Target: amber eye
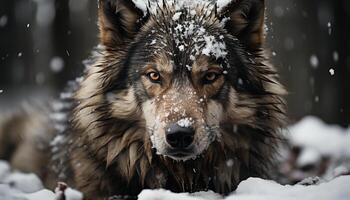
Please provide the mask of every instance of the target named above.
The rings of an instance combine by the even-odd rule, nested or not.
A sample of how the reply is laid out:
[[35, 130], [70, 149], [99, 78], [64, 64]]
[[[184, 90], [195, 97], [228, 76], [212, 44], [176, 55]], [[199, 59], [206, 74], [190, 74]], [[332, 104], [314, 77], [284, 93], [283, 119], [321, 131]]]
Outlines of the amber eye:
[[204, 83], [208, 84], [213, 82], [219, 78], [220, 74], [219, 74], [215, 72], [209, 72], [205, 75], [204, 79]]
[[156, 72], [151, 72], [147, 74], [148, 78], [153, 82], [159, 82], [160, 80], [160, 74]]

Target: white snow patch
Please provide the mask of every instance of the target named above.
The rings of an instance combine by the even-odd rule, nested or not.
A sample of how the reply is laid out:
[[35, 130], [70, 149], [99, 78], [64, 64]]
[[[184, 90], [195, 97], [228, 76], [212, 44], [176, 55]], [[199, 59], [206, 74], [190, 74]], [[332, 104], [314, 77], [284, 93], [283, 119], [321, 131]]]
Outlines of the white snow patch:
[[151, 41], [150, 45], [152, 45], [156, 44], [157, 40], [155, 39]]
[[10, 172], [10, 167], [8, 163], [3, 161], [0, 161], [0, 180], [4, 179]]
[[80, 192], [76, 190], [70, 189], [72, 188], [67, 188], [65, 192], [66, 200], [82, 200], [83, 198], [83, 194]]
[[199, 192], [191, 194], [187, 193], [173, 193], [169, 191], [162, 189], [158, 189], [160, 190], [144, 190], [138, 195], [138, 199], [141, 200], [190, 200], [218, 200], [223, 198], [219, 195], [215, 193], [210, 191], [208, 192]]
[[[65, 199], [68, 200], [82, 200], [83, 198], [83, 194], [80, 192], [76, 190], [69, 188], [67, 188], [64, 192]], [[62, 196], [62, 191], [58, 190], [58, 188], [56, 188], [56, 196]]]
[[345, 200], [349, 198], [350, 192], [348, 186], [350, 183], [350, 176], [345, 176], [337, 178], [332, 181], [327, 183], [323, 183], [319, 185], [313, 185], [309, 186], [297, 185], [292, 186], [290, 185], [281, 185], [272, 181], [268, 181], [256, 178], [250, 178], [240, 184], [235, 193], [226, 199], [228, 200], [262, 200], [266, 199], [271, 200], [295, 200], [299, 199], [308, 200], [330, 199], [339, 200]]
[[332, 182], [323, 183], [319, 185], [306, 186], [302, 185], [281, 185], [273, 181], [270, 181], [257, 178], [250, 178], [240, 183], [236, 191], [227, 197], [223, 197], [210, 191], [191, 194], [185, 193], [176, 194], [162, 189], [158, 190], [143, 190], [138, 197], [139, 200], [164, 200], [162, 199], [171, 200], [282, 200], [280, 199], [289, 200], [295, 200], [299, 199], [308, 200], [317, 200], [321, 199], [338, 200], [347, 200], [350, 195], [350, 191], [348, 187], [350, 183], [350, 176], [345, 176], [334, 179]]
[[298, 157], [297, 162], [297, 166], [302, 167], [307, 165], [310, 164], [318, 163], [321, 159], [321, 153], [316, 150], [312, 148], [304, 148], [300, 156]]
[[43, 189], [43, 185], [40, 179], [34, 174], [26, 174], [18, 172], [16, 172], [9, 175], [2, 181], [3, 183], [11, 185], [14, 188], [23, 192], [27, 193], [31, 193], [36, 192], [42, 189]]
[[[287, 137], [291, 146], [299, 148], [300, 152], [296, 161], [297, 168], [292, 169], [291, 177], [295, 177], [299, 179], [302, 179], [309, 176], [313, 176], [317, 175], [326, 180], [330, 180], [342, 174], [348, 174], [350, 171], [350, 129], [345, 129], [339, 126], [326, 124], [316, 117], [309, 116], [289, 128], [289, 133]], [[321, 163], [324, 163], [324, 158], [328, 158], [327, 166], [322, 174], [317, 174], [317, 170], [321, 167]], [[301, 170], [303, 166], [314, 166], [312, 170], [306, 171]]]
[[206, 45], [202, 51], [202, 54], [209, 56], [212, 55], [216, 57], [217, 59], [220, 58], [224, 58], [227, 54], [226, 50], [226, 46], [225, 43], [217, 41], [214, 36], [207, 36], [203, 38], [205, 39]]
[[[43, 189], [43, 185], [40, 179], [36, 175], [32, 174], [26, 174], [18, 172], [12, 172], [8, 163], [0, 160], [0, 200], [56, 200], [58, 196], [62, 195], [62, 191], [56, 191], [56, 194], [49, 190]], [[65, 198], [67, 200], [83, 200], [83, 195], [79, 192], [68, 187], [64, 192]]]
[[289, 130], [290, 134], [288, 136], [290, 141], [292, 145], [297, 146], [308, 148], [312, 148], [323, 155], [328, 155], [337, 158], [345, 156], [350, 158], [350, 151], [348, 147], [350, 146], [350, 133], [346, 133], [346, 130], [341, 127], [337, 125], [328, 125], [326, 124], [316, 117], [308, 116], [298, 123], [292, 126], [290, 126]]
[[181, 51], [184, 51], [185, 48], [184, 45], [181, 45], [177, 48]]
[[134, 3], [136, 7], [143, 11], [145, 14], [147, 11], [147, 1], [145, 0], [133, 0]]
[[191, 118], [182, 118], [184, 119], [180, 119], [177, 123], [180, 127], [189, 127], [193, 125], [193, 122]]
[[233, 1], [231, 0], [217, 0], [216, 2], [218, 10], [219, 11], [220, 11], [224, 8], [230, 3]]
[[182, 12], [177, 12], [173, 15], [172, 19], [175, 21], [179, 20], [182, 14]]
[[29, 194], [24, 194], [23, 196], [28, 200], [54, 200], [56, 196], [52, 191], [45, 189], [43, 190], [41, 190], [37, 192]]

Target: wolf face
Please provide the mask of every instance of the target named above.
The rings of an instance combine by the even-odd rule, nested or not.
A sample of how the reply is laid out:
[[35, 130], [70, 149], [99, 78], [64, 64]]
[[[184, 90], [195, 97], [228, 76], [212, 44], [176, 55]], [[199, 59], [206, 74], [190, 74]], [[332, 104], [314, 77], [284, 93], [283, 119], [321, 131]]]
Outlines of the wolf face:
[[223, 69], [216, 65], [210, 65], [207, 63], [194, 63], [191, 72], [186, 68], [179, 69], [168, 62], [167, 71], [163, 71], [156, 67], [158, 64], [147, 69], [141, 76], [140, 85], [143, 87], [139, 89], [142, 93], [135, 94], [143, 97], [145, 101], [142, 104], [142, 109], [145, 120], [152, 142], [158, 153], [169, 156], [175, 159], [186, 159], [194, 157], [202, 153], [216, 137], [219, 133], [219, 127], [223, 112], [222, 104], [217, 101], [217, 96], [224, 85]]
[[[154, 148], [161, 154], [177, 160], [184, 160], [195, 157], [203, 152], [218, 135], [223, 113], [223, 105], [219, 101], [227, 98], [227, 89], [230, 85], [226, 84], [225, 76], [228, 72], [228, 65], [225, 61], [226, 51], [224, 32], [220, 28], [219, 20], [215, 20], [211, 15], [192, 13], [187, 9], [177, 10], [170, 5], [163, 12], [163, 16], [153, 15], [148, 23], [153, 24], [135, 44], [135, 51], [131, 58], [131, 81], [137, 98], [142, 106], [143, 117]], [[174, 19], [175, 15], [179, 15], [179, 19]], [[133, 63], [133, 59], [139, 62]]]

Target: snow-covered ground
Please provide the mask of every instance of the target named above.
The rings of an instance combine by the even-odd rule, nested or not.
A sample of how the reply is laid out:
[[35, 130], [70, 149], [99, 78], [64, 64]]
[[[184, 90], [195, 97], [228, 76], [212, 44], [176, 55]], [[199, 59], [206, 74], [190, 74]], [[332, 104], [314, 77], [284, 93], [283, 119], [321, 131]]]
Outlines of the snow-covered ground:
[[[344, 129], [338, 126], [332, 125], [327, 125], [317, 118], [311, 117], [307, 117], [296, 124], [291, 126], [287, 132], [287, 137], [292, 150], [283, 154], [281, 171], [286, 180], [296, 181], [304, 179], [310, 176], [319, 176], [322, 178], [309, 178], [295, 185], [282, 185], [273, 181], [256, 178], [251, 178], [245, 181], [241, 182], [236, 191], [227, 197], [223, 197], [212, 192], [201, 192], [193, 194], [181, 193], [183, 194], [177, 194], [164, 190], [144, 190], [139, 195], [139, 200], [224, 200], [278, 200], [283, 199], [290, 200], [294, 199], [313, 200], [348, 200], [350, 196], [350, 192], [349, 188], [350, 182], [350, 172], [350, 129]], [[53, 192], [45, 189], [38, 177], [33, 174], [25, 174], [11, 170], [10, 166], [5, 161], [0, 161], [0, 200], [59, 200], [63, 190], [57, 190]], [[67, 200], [82, 200], [82, 194], [69, 188], [63, 191]]]
[[[63, 200], [61, 197], [63, 192], [57, 189], [55, 193], [52, 191], [45, 189], [40, 179], [34, 174], [26, 174], [19, 172], [11, 170], [11, 169], [8, 163], [4, 161], [0, 161], [0, 200]], [[82, 200], [83, 198], [82, 194], [79, 192], [68, 187], [64, 192], [66, 200]]]
[[248, 180], [241, 182], [236, 191], [227, 197], [224, 198], [212, 192], [205, 192], [193, 194], [176, 194], [163, 190], [151, 191], [153, 190], [144, 190], [139, 196], [139, 200], [215, 200], [219, 200], [223, 199], [228, 200], [298, 200], [302, 199], [305, 200], [348, 200], [350, 196], [349, 186], [350, 182], [350, 176], [343, 176], [335, 179], [330, 182], [309, 186], [299, 185], [289, 186], [291, 185], [284, 186], [272, 181], [264, 180], [257, 178], [249, 178]]
[[291, 149], [287, 150], [283, 157], [281, 168], [281, 173], [290, 181], [299, 182], [307, 177], [318, 176], [325, 180], [330, 180], [340, 175], [350, 175], [350, 128], [345, 129], [337, 125], [328, 125], [316, 117], [309, 116], [305, 118], [298, 123], [289, 127], [289, 129], [285, 132]]

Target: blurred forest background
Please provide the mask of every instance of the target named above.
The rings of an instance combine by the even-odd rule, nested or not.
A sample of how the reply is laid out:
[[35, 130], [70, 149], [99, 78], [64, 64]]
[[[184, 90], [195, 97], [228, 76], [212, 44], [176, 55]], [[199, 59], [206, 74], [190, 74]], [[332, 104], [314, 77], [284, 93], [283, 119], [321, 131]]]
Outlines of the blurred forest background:
[[[282, 81], [290, 92], [288, 99], [289, 115], [292, 123], [307, 115], [315, 115], [329, 123], [335, 123], [347, 127], [350, 123], [350, 51], [346, 48], [350, 48], [350, 0], [266, 0], [267, 8], [267, 18], [268, 46], [271, 50], [273, 62], [280, 71]], [[89, 56], [92, 48], [97, 45], [97, 0], [0, 0], [0, 107], [8, 107], [16, 105], [19, 100], [36, 97], [58, 96], [59, 92], [65, 85], [67, 81], [73, 79], [82, 73], [83, 66], [82, 62]]]

